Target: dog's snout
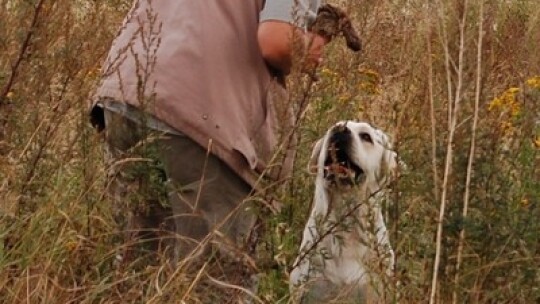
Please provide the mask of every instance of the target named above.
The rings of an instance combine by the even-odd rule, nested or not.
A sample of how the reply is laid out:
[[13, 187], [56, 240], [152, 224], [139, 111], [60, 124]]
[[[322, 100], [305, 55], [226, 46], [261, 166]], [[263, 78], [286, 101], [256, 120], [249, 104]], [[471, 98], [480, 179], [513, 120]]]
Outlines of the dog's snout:
[[337, 125], [333, 130], [332, 135], [330, 139], [330, 142], [335, 145], [342, 147], [346, 146], [349, 142], [351, 137], [351, 132], [349, 128], [348, 128], [344, 125]]
[[346, 133], [350, 133], [350, 131], [348, 127], [347, 129], [347, 124], [345, 123], [341, 124], [339, 124], [334, 127], [333, 129], [333, 133], [341, 133], [345, 132]]

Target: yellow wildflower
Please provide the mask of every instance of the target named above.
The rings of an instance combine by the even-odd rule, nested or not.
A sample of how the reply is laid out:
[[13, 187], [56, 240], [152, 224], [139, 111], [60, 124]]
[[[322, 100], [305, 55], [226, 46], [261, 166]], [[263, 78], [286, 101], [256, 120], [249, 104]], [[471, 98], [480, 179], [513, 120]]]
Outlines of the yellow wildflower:
[[518, 103], [513, 103], [511, 106], [511, 115], [514, 119], [515, 118], [518, 116], [519, 116], [521, 107], [520, 106]]
[[15, 96], [14, 92], [11, 91], [7, 93], [6, 98], [9, 99], [13, 99], [14, 95]]
[[526, 83], [529, 87], [536, 89], [540, 89], [540, 76], [536, 76], [527, 80]]
[[517, 117], [520, 113], [521, 107], [515, 96], [520, 92], [520, 89], [516, 87], [513, 87], [508, 89], [500, 96], [493, 99], [488, 105], [488, 111], [492, 111], [499, 108], [503, 111], [510, 113], [513, 118]]
[[359, 72], [364, 75], [379, 79], [380, 76], [379, 73], [372, 69], [360, 68], [359, 67]]
[[488, 105], [488, 110], [491, 111], [502, 106], [502, 102], [500, 98], [495, 97]]
[[513, 126], [512, 122], [508, 121], [504, 121], [499, 125], [501, 125], [501, 129], [504, 131], [509, 133], [509, 132], [513, 130]]
[[66, 249], [69, 251], [73, 251], [77, 249], [78, 247], [78, 242], [74, 240], [72, 240], [68, 241], [65, 245]]
[[332, 74], [332, 72], [329, 68], [325, 67], [321, 69], [321, 74], [326, 75], [328, 76]]
[[511, 87], [513, 88], [509, 88], [505, 93], [514, 94], [514, 95], [520, 91], [520, 89], [516, 87]]

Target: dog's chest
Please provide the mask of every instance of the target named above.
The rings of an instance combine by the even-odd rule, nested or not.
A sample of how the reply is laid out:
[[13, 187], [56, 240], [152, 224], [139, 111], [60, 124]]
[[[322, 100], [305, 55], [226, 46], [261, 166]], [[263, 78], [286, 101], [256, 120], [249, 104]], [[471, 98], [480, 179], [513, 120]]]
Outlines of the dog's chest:
[[332, 258], [326, 261], [326, 266], [324, 270], [326, 277], [336, 284], [343, 284], [362, 283], [363, 279], [367, 272], [366, 264], [368, 256], [372, 256], [369, 248], [362, 243], [357, 233], [348, 233], [342, 232], [333, 237], [329, 241], [333, 243], [327, 247], [332, 248]]
[[348, 284], [361, 282], [368, 279], [367, 276], [369, 266], [375, 255], [374, 250], [370, 248], [376, 237], [373, 231], [375, 215], [376, 210], [370, 204], [368, 199], [359, 200], [357, 194], [353, 197], [346, 195], [341, 194], [337, 195], [333, 195], [330, 199], [328, 223], [337, 223], [338, 226], [334, 234], [328, 236], [322, 245], [331, 251], [332, 258], [326, 262], [325, 275], [333, 282], [339, 284]]

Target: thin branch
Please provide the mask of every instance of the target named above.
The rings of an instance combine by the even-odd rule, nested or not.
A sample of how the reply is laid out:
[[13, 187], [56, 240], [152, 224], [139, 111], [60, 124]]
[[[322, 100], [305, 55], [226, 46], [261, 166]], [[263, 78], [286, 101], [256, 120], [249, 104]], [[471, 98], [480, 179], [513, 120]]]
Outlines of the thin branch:
[[[478, 121], [479, 106], [481, 90], [482, 66], [482, 53], [483, 31], [483, 23], [484, 19], [483, 12], [483, 1], [480, 2], [479, 17], [478, 41], [477, 44], [477, 60], [476, 83], [475, 98], [474, 111], [474, 115], [471, 133], [471, 143], [467, 168], [463, 208], [462, 215], [463, 219], [467, 218], [468, 214], [468, 208], [470, 197], [470, 185], [472, 173], [472, 169], [474, 160], [476, 136], [476, 132]], [[455, 286], [452, 298], [452, 303], [456, 304], [458, 299], [457, 290], [459, 282], [460, 269], [463, 255], [463, 249], [465, 237], [465, 228], [463, 227], [460, 232], [458, 244], [456, 267], [454, 281]]]
[[434, 106], [433, 80], [433, 62], [432, 58], [431, 35], [431, 29], [428, 33], [427, 41], [428, 55], [428, 66], [429, 64], [428, 73], [428, 89], [429, 93], [430, 113], [431, 126], [432, 148], [432, 159], [433, 181], [433, 192], [434, 198], [439, 198], [439, 192], [438, 185], [439, 179], [437, 167], [437, 162], [436, 149], [437, 145], [436, 136], [436, 122]]
[[251, 291], [241, 286], [230, 284], [224, 281], [219, 280], [213, 277], [208, 274], [205, 275], [211, 280], [209, 281], [213, 282], [215, 284], [225, 288], [233, 289], [238, 290], [249, 296], [253, 301], [254, 299], [257, 303], [261, 303], [264, 304], [265, 302], [255, 294]]
[[27, 54], [32, 38], [37, 28], [40, 14], [42, 10], [43, 5], [46, 0], [40, 0], [35, 7], [31, 24], [29, 29], [27, 33], [17, 57], [15, 61], [12, 65], [10, 75], [6, 84], [2, 90], [0, 96], [0, 107], [6, 105], [7, 96], [15, 82], [18, 71], [21, 64], [25, 58]]
[[433, 268], [433, 273], [430, 298], [429, 303], [434, 304], [437, 291], [438, 276], [438, 272], [440, 261], [442, 242], [443, 224], [445, 212], [448, 187], [448, 181], [450, 177], [452, 164], [454, 138], [457, 122], [457, 117], [462, 96], [463, 75], [465, 43], [465, 28], [467, 12], [468, 1], [465, 0], [463, 14], [461, 18], [459, 26], [460, 34], [460, 40], [458, 60], [458, 68], [456, 90], [453, 102], [453, 111], [449, 125], [449, 133], [447, 141], [447, 152], [446, 156], [440, 205], [439, 216], [437, 226], [435, 258]]
[[203, 186], [206, 181], [205, 175], [206, 175], [207, 168], [209, 157], [210, 159], [210, 154], [212, 150], [212, 146], [213, 142], [211, 138], [210, 138], [208, 142], [207, 148], [206, 155], [201, 176], [194, 206], [192, 206], [192, 212], [194, 213], [198, 211], [198, 204], [200, 200], [202, 194]]
[[451, 72], [454, 65], [451, 59], [449, 52], [448, 43], [449, 45], [448, 33], [444, 19], [445, 14], [443, 5], [439, 0], [439, 18], [442, 22], [441, 28], [437, 29], [441, 40], [445, 57], [445, 67], [446, 73], [447, 87], [448, 109], [447, 108], [448, 116], [448, 127], [450, 130], [450, 125], [452, 118], [452, 100], [454, 100], [453, 94], [452, 92], [453, 86]]

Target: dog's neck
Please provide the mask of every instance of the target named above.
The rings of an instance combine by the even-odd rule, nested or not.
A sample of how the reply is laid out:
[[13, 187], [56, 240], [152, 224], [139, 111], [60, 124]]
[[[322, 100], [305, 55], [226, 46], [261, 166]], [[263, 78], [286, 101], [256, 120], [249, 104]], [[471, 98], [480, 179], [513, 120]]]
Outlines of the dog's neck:
[[328, 204], [325, 217], [333, 220], [334, 221], [339, 221], [341, 217], [345, 216], [345, 215], [357, 218], [364, 216], [365, 211], [363, 207], [373, 204], [371, 197], [381, 189], [374, 180], [369, 180], [359, 185], [350, 186], [348, 185], [342, 185], [344, 186], [326, 184], [325, 189]]

